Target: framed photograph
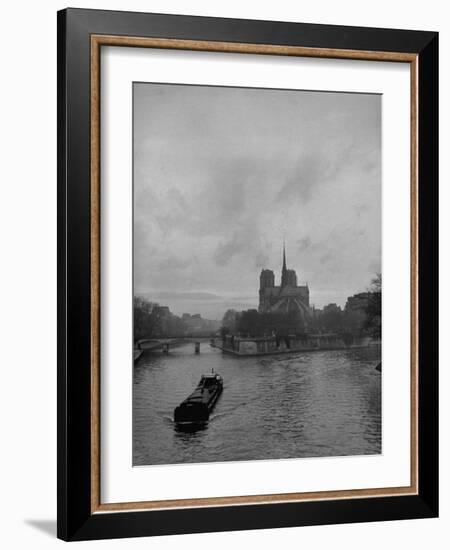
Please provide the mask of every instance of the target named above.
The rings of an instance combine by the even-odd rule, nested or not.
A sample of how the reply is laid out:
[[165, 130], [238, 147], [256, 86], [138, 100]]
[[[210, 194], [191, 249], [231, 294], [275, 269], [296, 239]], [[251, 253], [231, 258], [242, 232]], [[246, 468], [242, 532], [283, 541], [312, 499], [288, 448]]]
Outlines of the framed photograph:
[[431, 32], [73, 9], [58, 12], [58, 344], [58, 537], [75, 540], [433, 517], [438, 515], [437, 229], [438, 223], [438, 33]]

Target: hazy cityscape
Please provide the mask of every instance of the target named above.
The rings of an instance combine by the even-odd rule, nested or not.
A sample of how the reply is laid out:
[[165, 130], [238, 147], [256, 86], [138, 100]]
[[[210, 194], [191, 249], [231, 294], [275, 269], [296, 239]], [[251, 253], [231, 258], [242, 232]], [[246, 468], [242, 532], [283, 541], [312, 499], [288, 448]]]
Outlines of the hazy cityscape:
[[[263, 336], [282, 330], [295, 333], [335, 332], [357, 336], [367, 335], [377, 339], [381, 338], [381, 274], [376, 274], [365, 292], [358, 293], [348, 297], [343, 309], [335, 303], [330, 303], [321, 308], [309, 305], [309, 286], [297, 286], [295, 271], [289, 270], [294, 276], [293, 285], [289, 285], [289, 281], [280, 281], [280, 287], [267, 286], [267, 276], [273, 277], [273, 271], [263, 270], [261, 274], [260, 302], [259, 307], [240, 311], [229, 309], [225, 311], [221, 319], [205, 319], [198, 313], [184, 313], [180, 316], [175, 315], [168, 306], [153, 302], [147, 296], [135, 296], [134, 301], [134, 340], [138, 341], [142, 339], [190, 336], [213, 337], [228, 333], [238, 335]], [[274, 296], [273, 290], [279, 291], [284, 288], [284, 296]]]

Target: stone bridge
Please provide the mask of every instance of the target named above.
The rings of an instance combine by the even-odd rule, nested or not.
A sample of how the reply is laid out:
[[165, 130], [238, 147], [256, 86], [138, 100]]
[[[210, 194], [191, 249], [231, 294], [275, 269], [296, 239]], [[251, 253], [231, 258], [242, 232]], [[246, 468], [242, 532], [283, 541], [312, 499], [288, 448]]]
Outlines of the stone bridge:
[[143, 339], [139, 340], [135, 343], [134, 356], [135, 362], [141, 356], [144, 351], [148, 350], [155, 351], [162, 350], [163, 353], [169, 353], [170, 348], [177, 347], [189, 343], [193, 343], [195, 353], [200, 353], [200, 349], [201, 343], [208, 343], [214, 339], [210, 337], [190, 336], [186, 336], [152, 339]]

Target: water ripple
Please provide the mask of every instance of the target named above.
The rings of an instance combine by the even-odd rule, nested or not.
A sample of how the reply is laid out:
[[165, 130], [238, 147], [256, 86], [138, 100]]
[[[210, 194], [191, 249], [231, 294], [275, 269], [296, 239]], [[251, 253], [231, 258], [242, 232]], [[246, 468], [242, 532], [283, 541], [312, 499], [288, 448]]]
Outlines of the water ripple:
[[[218, 461], [376, 454], [381, 452], [381, 375], [373, 368], [380, 360], [380, 351], [376, 349], [350, 350], [307, 353], [268, 357], [235, 358], [203, 344], [199, 355], [195, 355], [192, 345], [178, 348], [165, 355], [147, 352], [134, 369], [133, 400], [133, 465], [188, 463]], [[207, 425], [200, 430], [177, 430], [173, 422], [173, 410], [195, 387], [202, 373], [209, 372], [213, 368], [224, 377], [224, 391], [219, 399]]]

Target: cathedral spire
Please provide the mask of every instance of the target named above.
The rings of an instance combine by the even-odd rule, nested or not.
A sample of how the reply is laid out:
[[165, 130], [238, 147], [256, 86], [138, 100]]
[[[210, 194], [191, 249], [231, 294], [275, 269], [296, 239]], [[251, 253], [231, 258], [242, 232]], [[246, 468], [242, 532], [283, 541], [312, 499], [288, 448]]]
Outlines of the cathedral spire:
[[287, 283], [287, 275], [286, 256], [285, 246], [285, 242], [283, 239], [283, 262], [282, 271], [281, 282], [281, 286], [285, 286]]

